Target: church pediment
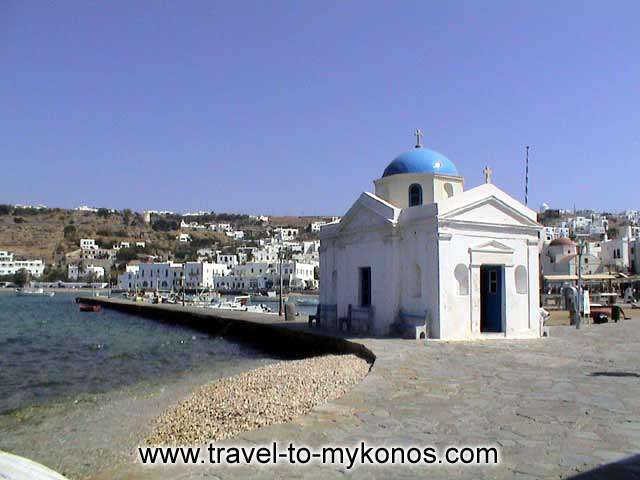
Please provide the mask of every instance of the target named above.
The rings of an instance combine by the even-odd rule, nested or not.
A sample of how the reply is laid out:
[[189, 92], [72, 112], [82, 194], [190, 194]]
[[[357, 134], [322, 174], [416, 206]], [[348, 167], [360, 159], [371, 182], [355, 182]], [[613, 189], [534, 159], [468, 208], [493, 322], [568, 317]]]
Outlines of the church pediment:
[[517, 208], [517, 206], [511, 205], [496, 197], [490, 196], [475, 201], [471, 203], [460, 205], [440, 215], [439, 218], [443, 221], [504, 226], [523, 227], [539, 227], [539, 225], [528, 216]]
[[513, 259], [514, 249], [496, 240], [485, 242], [473, 246], [468, 249], [471, 256], [471, 261], [472, 265], [477, 266], [483, 264], [501, 264], [508, 267], [513, 266]]
[[487, 242], [486, 242], [473, 246], [469, 248], [470, 251], [492, 253], [498, 253], [511, 254], [515, 251], [507, 245], [496, 240], [492, 240]]
[[344, 233], [351, 231], [360, 231], [392, 225], [397, 222], [400, 210], [376, 196], [368, 192], [364, 192], [353, 205], [342, 219], [340, 223], [339, 232]]

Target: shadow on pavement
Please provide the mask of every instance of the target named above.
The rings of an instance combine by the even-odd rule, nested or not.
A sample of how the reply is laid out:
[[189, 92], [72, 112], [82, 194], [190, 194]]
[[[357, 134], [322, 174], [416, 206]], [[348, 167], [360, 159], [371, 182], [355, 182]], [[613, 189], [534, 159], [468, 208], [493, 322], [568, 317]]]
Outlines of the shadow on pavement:
[[568, 477], [571, 480], [594, 480], [598, 479], [615, 480], [640, 480], [640, 455], [635, 455], [614, 463], [607, 464], [589, 471], [578, 474], [574, 476]]

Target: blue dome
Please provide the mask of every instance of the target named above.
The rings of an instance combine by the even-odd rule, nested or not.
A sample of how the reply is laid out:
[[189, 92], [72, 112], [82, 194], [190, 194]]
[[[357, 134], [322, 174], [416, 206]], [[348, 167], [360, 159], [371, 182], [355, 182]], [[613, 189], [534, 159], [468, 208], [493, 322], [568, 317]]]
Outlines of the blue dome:
[[409, 173], [419, 173], [438, 174], [459, 176], [456, 166], [447, 157], [437, 152], [422, 147], [418, 147], [400, 155], [389, 164], [384, 171], [382, 177], [386, 177], [391, 175]]

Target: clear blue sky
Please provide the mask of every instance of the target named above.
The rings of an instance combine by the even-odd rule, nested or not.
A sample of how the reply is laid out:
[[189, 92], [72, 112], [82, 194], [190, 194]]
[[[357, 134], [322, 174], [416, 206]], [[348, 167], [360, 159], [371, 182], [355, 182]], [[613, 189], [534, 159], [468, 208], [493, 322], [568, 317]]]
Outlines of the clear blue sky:
[[413, 130], [423, 128], [425, 144], [449, 157], [465, 177], [467, 188], [481, 183], [484, 164], [493, 167], [495, 183], [516, 198], [523, 199], [524, 145], [531, 145], [530, 205], [536, 207], [544, 201], [558, 208], [639, 209], [640, 97], [640, 2], [552, 1], [279, 2], [275, 1], [6, 1], [0, 2], [0, 164], [2, 172], [0, 203], [41, 203], [69, 208], [80, 204], [139, 209], [201, 210], [277, 214], [342, 214], [398, 154], [414, 145]]

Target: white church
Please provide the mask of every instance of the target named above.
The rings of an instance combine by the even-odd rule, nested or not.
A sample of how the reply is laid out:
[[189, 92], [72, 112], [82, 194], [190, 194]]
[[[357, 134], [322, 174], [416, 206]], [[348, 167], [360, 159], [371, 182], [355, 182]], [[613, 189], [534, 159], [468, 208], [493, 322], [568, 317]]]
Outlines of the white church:
[[536, 213], [491, 184], [491, 171], [485, 167], [485, 184], [468, 190], [455, 165], [445, 156], [422, 146], [422, 134], [418, 130], [416, 147], [400, 155], [387, 166], [380, 179], [374, 181], [375, 193], [363, 192], [340, 222], [322, 226], [320, 234], [320, 308], [334, 312], [336, 319], [351, 319], [369, 333], [380, 336], [387, 335], [399, 327], [426, 325], [423, 335], [434, 339], [457, 340], [492, 338], [536, 338], [542, 334], [539, 310], [539, 237], [542, 226], [537, 223]]

